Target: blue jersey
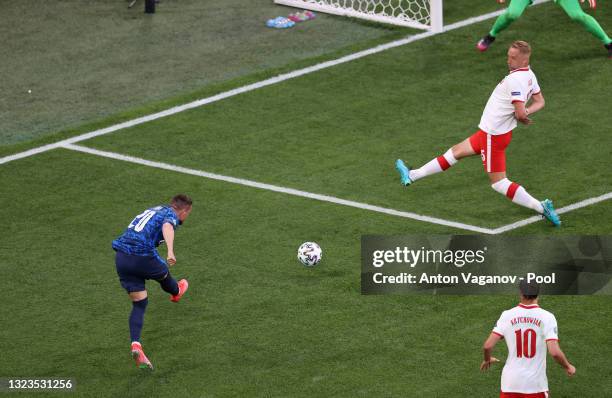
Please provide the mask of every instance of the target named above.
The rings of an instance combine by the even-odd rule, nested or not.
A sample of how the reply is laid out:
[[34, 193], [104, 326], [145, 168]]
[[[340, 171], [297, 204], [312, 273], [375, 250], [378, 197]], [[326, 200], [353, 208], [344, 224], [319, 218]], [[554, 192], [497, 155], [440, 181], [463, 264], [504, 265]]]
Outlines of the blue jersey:
[[139, 256], [154, 256], [159, 257], [156, 248], [164, 240], [162, 232], [162, 226], [166, 223], [171, 224], [175, 230], [180, 223], [177, 215], [171, 207], [167, 206], [158, 206], [146, 210], [135, 217], [121, 236], [112, 242], [113, 249], [127, 254]]

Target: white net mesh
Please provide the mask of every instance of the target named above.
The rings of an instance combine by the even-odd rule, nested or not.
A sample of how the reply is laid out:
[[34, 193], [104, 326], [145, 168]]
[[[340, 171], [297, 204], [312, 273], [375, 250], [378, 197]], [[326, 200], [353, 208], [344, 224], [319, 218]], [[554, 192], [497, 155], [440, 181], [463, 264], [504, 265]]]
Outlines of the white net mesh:
[[430, 0], [274, 0], [278, 3], [284, 4], [336, 14], [358, 17], [390, 23], [426, 28], [431, 25]]

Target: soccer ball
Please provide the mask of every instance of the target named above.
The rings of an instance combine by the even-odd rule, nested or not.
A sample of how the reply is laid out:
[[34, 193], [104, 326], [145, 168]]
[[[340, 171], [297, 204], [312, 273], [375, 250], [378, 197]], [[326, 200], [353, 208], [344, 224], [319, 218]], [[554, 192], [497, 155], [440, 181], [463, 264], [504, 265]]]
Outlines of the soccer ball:
[[305, 266], [311, 267], [317, 264], [321, 261], [322, 257], [322, 250], [318, 244], [314, 242], [305, 242], [299, 247], [297, 255], [298, 260]]

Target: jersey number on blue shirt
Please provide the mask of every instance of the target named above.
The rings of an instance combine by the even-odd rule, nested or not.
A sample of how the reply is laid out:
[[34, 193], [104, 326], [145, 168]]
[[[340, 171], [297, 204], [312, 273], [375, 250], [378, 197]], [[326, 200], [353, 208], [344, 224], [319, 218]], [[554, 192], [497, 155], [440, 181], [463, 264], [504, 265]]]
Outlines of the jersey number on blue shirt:
[[[128, 229], [133, 228], [136, 232], [140, 232], [143, 230], [147, 223], [156, 213], [155, 211], [149, 209], [138, 215], [133, 220], [128, 227]], [[139, 220], [137, 224], [135, 224], [137, 220]]]

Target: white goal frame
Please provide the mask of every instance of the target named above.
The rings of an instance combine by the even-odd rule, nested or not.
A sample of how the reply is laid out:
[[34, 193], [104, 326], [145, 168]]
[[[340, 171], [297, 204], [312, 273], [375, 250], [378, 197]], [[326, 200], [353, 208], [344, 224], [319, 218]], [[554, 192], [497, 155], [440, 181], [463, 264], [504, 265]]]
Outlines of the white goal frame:
[[442, 0], [428, 0], [429, 6], [429, 21], [417, 21], [405, 15], [395, 16], [382, 13], [373, 13], [362, 11], [349, 7], [344, 7], [322, 4], [314, 0], [274, 0], [275, 3], [292, 7], [306, 9], [326, 13], [363, 19], [419, 29], [428, 30], [434, 32], [443, 32], [443, 8]]

